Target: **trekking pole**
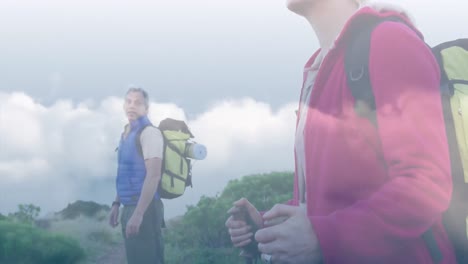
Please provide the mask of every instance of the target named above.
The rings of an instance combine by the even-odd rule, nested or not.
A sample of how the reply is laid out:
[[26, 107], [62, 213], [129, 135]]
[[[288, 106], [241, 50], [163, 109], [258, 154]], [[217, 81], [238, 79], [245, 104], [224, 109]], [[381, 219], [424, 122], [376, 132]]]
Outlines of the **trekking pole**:
[[[241, 249], [240, 256], [244, 258], [246, 264], [253, 264], [255, 259], [256, 259], [259, 254], [257, 243], [253, 237], [252, 241]], [[238, 207], [238, 211], [232, 214], [235, 220], [245, 220], [247, 224], [253, 227], [254, 235], [257, 228], [257, 227], [249, 215], [245, 207]]]

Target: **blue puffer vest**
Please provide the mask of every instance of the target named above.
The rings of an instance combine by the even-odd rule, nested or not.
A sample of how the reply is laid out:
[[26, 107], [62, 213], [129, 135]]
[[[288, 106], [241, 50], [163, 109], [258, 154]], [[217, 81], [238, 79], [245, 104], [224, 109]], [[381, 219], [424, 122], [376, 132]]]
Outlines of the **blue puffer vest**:
[[[143, 157], [137, 145], [137, 136], [140, 135], [141, 130], [146, 126], [152, 124], [146, 116], [144, 116], [130, 123], [131, 130], [125, 139], [122, 134], [118, 150], [118, 167], [116, 183], [118, 197], [123, 205], [134, 205], [138, 202], [142, 189], [146, 174], [146, 169]], [[159, 197], [156, 191], [155, 200]]]

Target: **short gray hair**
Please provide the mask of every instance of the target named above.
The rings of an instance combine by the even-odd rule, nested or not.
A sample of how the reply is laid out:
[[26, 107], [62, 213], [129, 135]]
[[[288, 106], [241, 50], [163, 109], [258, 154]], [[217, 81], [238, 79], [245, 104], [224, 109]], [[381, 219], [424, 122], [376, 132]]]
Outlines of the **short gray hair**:
[[143, 88], [137, 87], [130, 87], [127, 92], [126, 95], [127, 95], [132, 92], [137, 92], [141, 93], [144, 99], [145, 106], [148, 108], [149, 106], [149, 98], [148, 94]]

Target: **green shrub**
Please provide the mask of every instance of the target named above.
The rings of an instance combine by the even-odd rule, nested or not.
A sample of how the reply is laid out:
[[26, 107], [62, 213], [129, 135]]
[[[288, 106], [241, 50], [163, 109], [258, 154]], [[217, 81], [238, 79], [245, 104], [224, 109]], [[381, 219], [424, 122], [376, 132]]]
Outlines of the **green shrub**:
[[41, 210], [41, 208], [32, 204], [19, 204], [18, 207], [18, 211], [9, 215], [9, 218], [15, 221], [27, 224], [32, 224], [39, 214]]
[[18, 223], [6, 221], [0, 221], [0, 263], [42, 264], [73, 264], [85, 258], [84, 251], [75, 240], [64, 236], [48, 234], [44, 231], [27, 224]]
[[107, 222], [98, 222], [95, 217], [91, 218], [82, 215], [72, 220], [60, 220], [52, 221], [50, 227], [47, 231], [50, 233], [63, 235], [75, 239], [83, 249], [87, 258], [85, 264], [91, 264], [100, 263], [99, 258], [104, 254], [120, 243], [123, 243], [123, 240], [120, 227], [118, 228], [111, 228]]
[[293, 173], [289, 172], [274, 172], [274, 173], [246, 176], [239, 180], [234, 180], [228, 183], [228, 184], [221, 194], [214, 197], [202, 196], [196, 206], [189, 206], [184, 216], [168, 222], [168, 227], [164, 232], [166, 244], [166, 259], [168, 264], [191, 263], [198, 264], [223, 263], [227, 264], [240, 263], [244, 261], [239, 255], [239, 250], [233, 248], [229, 235], [225, 226], [225, 222], [228, 217], [227, 212], [233, 202], [243, 197], [245, 197], [260, 210], [269, 210], [275, 203], [282, 203], [292, 198], [293, 182]]

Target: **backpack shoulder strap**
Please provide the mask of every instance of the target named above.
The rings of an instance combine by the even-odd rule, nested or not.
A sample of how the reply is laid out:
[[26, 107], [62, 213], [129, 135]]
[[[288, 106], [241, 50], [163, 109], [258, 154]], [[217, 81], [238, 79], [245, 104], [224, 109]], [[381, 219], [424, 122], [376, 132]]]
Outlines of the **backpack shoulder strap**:
[[150, 125], [146, 125], [140, 129], [141, 130], [137, 133], [136, 138], [136, 144], [138, 151], [141, 156], [143, 156], [143, 152], [141, 142], [141, 135], [144, 130], [148, 127], [150, 126], [152, 127], [156, 127], [156, 126], [149, 124]]
[[[357, 114], [368, 119], [373, 125], [377, 126], [376, 107], [375, 99], [370, 79], [369, 66], [369, 60], [371, 45], [371, 36], [374, 29], [380, 24], [387, 21], [406, 23], [397, 17], [390, 17], [388, 18], [378, 19], [357, 25], [356, 24], [355, 35], [351, 37], [346, 49], [344, 63], [347, 76], [347, 82], [350, 89], [351, 93], [355, 99], [355, 109]], [[429, 228], [422, 236], [434, 262], [439, 264], [443, 257], [435, 239], [432, 228]]]
[[369, 61], [371, 41], [371, 35], [378, 22], [360, 25], [355, 34], [351, 38], [346, 48], [344, 62], [348, 85], [351, 93], [355, 100], [356, 113], [361, 116], [365, 116], [376, 126], [375, 108], [376, 109], [375, 101], [369, 74]]
[[369, 67], [369, 60], [371, 45], [371, 36], [374, 29], [383, 22], [392, 21], [404, 23], [399, 17], [389, 17], [388, 18], [374, 19], [355, 25], [348, 44], [346, 48], [344, 61], [347, 78], [347, 82], [352, 95], [356, 101], [355, 107], [357, 114], [368, 119], [377, 127], [377, 120], [375, 111], [376, 107], [374, 95], [370, 78]]

